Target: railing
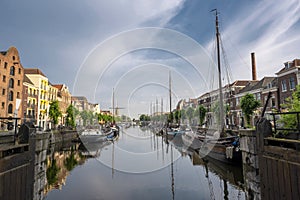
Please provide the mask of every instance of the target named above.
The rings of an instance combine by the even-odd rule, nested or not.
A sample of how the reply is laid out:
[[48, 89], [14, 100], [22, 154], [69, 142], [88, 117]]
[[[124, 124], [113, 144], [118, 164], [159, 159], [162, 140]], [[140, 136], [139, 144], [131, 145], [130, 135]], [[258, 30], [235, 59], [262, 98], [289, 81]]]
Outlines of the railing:
[[[3, 133], [7, 133], [12, 132], [13, 134], [13, 142], [16, 143], [18, 128], [18, 120], [20, 120], [20, 118], [12, 117], [0, 117], [1, 129], [5, 127], [6, 125], [6, 130], [8, 131], [3, 130], [0, 131], [2, 134], [2, 131], [4, 131]], [[3, 135], [1, 134], [0, 134], [1, 137]]]
[[[273, 118], [274, 133], [276, 134], [280, 131], [289, 131], [298, 132], [296, 133], [300, 134], [300, 112], [287, 112], [283, 113], [270, 113], [270, 114]], [[296, 122], [297, 122], [294, 128], [287, 128], [283, 127], [286, 126], [279, 121], [283, 115], [295, 115], [296, 117]]]

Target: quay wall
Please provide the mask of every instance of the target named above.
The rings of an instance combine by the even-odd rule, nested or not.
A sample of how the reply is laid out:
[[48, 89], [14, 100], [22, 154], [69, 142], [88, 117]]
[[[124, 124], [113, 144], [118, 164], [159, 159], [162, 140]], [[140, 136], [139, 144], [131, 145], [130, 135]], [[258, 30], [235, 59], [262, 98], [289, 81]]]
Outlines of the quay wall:
[[259, 163], [257, 147], [256, 136], [256, 132], [255, 130], [251, 130], [243, 129], [244, 130], [239, 130], [240, 140], [240, 150], [242, 151], [243, 173], [244, 178], [245, 188], [246, 199], [252, 199], [256, 200], [261, 199], [260, 190], [260, 184], [259, 167]]

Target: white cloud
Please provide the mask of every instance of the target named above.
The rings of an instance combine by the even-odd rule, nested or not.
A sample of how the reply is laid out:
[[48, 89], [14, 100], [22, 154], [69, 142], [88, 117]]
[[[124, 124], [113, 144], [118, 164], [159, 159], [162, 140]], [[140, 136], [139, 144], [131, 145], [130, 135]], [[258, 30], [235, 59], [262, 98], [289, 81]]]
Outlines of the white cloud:
[[283, 62], [297, 58], [299, 54], [300, 37], [299, 36], [299, 26], [295, 26], [300, 18], [300, 4], [299, 0], [294, 0], [292, 1], [261, 1], [251, 9], [247, 8], [247, 5], [238, 13], [232, 22], [226, 22], [228, 25], [221, 34], [223, 35], [223, 41], [225, 45], [230, 64], [234, 71], [235, 79], [251, 78], [251, 73], [250, 52], [256, 52], [257, 68], [258, 77], [261, 78], [264, 76], [271, 75], [275, 76], [275, 72], [279, 71]]

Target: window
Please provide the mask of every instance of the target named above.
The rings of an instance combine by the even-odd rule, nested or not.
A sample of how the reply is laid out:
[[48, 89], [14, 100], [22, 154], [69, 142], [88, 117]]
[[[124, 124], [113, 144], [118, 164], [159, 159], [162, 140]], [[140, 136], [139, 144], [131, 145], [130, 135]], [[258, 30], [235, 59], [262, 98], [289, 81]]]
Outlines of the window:
[[5, 89], [2, 89], [2, 95], [5, 95]]
[[9, 88], [14, 88], [14, 81], [11, 77], [9, 80]]
[[1, 106], [3, 110], [5, 107], [5, 102], [2, 102], [2, 106]]
[[6, 77], [7, 76], [3, 75], [3, 82], [6, 82]]
[[14, 76], [15, 74], [15, 67], [13, 66], [11, 66], [10, 71], [10, 75]]
[[281, 86], [282, 84], [282, 91], [287, 91], [287, 89], [286, 80], [283, 80]]
[[295, 89], [295, 84], [296, 86], [294, 77], [292, 77], [289, 79], [290, 89], [291, 90]]
[[15, 60], [15, 56], [12, 56], [12, 59]]
[[9, 94], [8, 99], [9, 101], [13, 101], [13, 91], [10, 91]]
[[7, 67], [7, 62], [4, 62], [4, 69], [8, 68]]
[[239, 97], [237, 97], [236, 100], [236, 105], [239, 105]]
[[18, 86], [20, 86], [20, 80], [18, 80]]
[[8, 106], [8, 113], [11, 114], [13, 113], [13, 106], [14, 105], [10, 104]]
[[261, 99], [261, 94], [259, 93], [256, 94], [256, 98], [259, 102]]
[[17, 92], [17, 98], [20, 98], [20, 94], [21, 93]]
[[18, 71], [19, 74], [21, 74], [21, 68], [19, 68]]

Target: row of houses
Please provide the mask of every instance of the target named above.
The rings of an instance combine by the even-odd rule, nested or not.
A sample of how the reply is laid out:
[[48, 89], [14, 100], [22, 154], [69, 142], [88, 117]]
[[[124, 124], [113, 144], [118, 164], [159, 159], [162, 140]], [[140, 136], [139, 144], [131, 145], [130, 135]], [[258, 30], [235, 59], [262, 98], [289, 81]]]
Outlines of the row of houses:
[[[278, 112], [282, 111], [281, 105], [285, 102], [286, 98], [290, 97], [295, 89], [297, 84], [300, 84], [300, 59], [295, 59], [292, 61], [285, 62], [283, 67], [272, 77], [264, 77], [260, 80], [256, 80], [256, 72], [255, 57], [252, 61], [252, 80], [237, 80], [232, 83], [226, 85], [222, 88], [224, 101], [229, 109], [226, 115], [226, 126], [239, 127], [244, 126], [244, 117], [241, 109], [240, 102], [242, 97], [249, 93], [254, 95], [254, 96], [260, 103], [260, 107], [256, 110], [251, 123], [254, 124], [257, 117], [260, 116], [269, 94], [271, 92], [271, 97], [266, 107], [266, 114], [274, 112]], [[195, 108], [199, 105], [203, 105], [207, 110], [209, 115], [212, 111], [212, 107], [219, 97], [219, 90], [213, 90], [202, 95], [195, 99], [181, 100], [176, 109], [183, 109], [190, 106]]]
[[[49, 108], [51, 102], [57, 100], [59, 104], [59, 107], [62, 113], [59, 124], [63, 125], [65, 124], [68, 106], [72, 104], [76, 108], [80, 111], [86, 110], [95, 113], [100, 113], [100, 108], [99, 104], [89, 103], [86, 97], [80, 96], [72, 96], [68, 87], [64, 84], [55, 84], [51, 83], [47, 76], [38, 68], [24, 68], [21, 63], [18, 51], [15, 47], [11, 47], [6, 51], [0, 52], [0, 100], [1, 104], [0, 111], [0, 118], [13, 117], [17, 117], [26, 120], [33, 121], [36, 125], [41, 127], [44, 129], [50, 128], [51, 125], [49, 117]], [[0, 121], [1, 130], [9, 128], [6, 121]]]

